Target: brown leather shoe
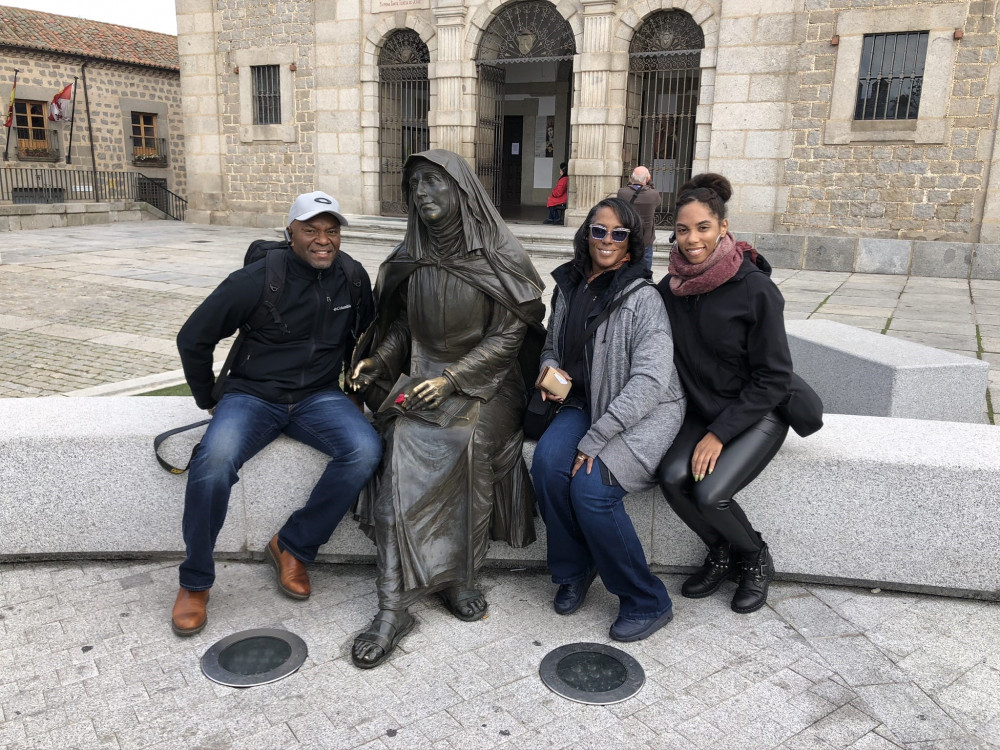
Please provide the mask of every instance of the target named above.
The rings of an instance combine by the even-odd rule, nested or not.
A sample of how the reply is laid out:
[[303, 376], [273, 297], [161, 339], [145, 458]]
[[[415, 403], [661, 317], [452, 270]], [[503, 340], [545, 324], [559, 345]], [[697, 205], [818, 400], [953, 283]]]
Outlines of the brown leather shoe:
[[195, 635], [203, 630], [207, 622], [206, 604], [209, 598], [209, 590], [197, 591], [190, 591], [180, 588], [173, 608], [171, 626], [175, 634], [183, 637]]
[[311, 588], [305, 564], [286, 551], [279, 550], [278, 536], [276, 533], [270, 541], [265, 550], [267, 557], [278, 574], [278, 586], [289, 597], [300, 600], [308, 599], [311, 593]]

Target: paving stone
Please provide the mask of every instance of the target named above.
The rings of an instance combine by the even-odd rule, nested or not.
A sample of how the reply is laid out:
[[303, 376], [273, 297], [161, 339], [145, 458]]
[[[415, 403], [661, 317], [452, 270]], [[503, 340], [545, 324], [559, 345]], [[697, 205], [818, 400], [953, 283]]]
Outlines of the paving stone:
[[967, 735], [930, 697], [916, 686], [908, 684], [881, 684], [877, 685], [858, 686], [857, 692], [872, 714], [880, 717], [893, 734], [904, 742], [917, 742], [961, 737]]

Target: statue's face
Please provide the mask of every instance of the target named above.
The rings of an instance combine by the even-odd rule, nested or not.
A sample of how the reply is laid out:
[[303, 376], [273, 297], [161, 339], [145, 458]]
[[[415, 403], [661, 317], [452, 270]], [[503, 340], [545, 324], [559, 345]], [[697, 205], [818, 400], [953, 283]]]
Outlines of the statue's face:
[[452, 218], [459, 209], [458, 194], [453, 182], [441, 168], [432, 164], [421, 164], [415, 168], [410, 177], [408, 184], [417, 212], [426, 223], [433, 225], [445, 222]]

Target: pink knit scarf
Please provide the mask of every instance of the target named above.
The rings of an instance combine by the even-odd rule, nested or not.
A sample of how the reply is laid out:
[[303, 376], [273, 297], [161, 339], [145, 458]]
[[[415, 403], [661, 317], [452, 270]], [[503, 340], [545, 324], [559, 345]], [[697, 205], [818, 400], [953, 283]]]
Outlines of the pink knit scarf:
[[737, 242], [733, 236], [727, 232], [709, 257], [703, 263], [695, 264], [689, 263], [675, 243], [671, 250], [668, 269], [670, 276], [669, 286], [675, 296], [689, 296], [702, 294], [712, 291], [733, 277], [742, 263], [745, 251], [751, 253], [751, 260], [755, 260], [756, 252], [752, 246], [744, 242]]

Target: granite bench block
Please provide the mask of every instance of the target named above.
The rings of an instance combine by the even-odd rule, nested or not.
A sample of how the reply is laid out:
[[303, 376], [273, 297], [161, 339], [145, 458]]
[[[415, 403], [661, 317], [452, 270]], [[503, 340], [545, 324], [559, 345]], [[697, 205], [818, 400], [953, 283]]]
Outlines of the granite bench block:
[[795, 370], [821, 395], [826, 413], [980, 423], [985, 409], [985, 397], [990, 366], [984, 361], [827, 320], [810, 319], [785, 321]]
[[853, 272], [854, 268], [857, 240], [851, 237], [839, 237], [807, 236], [803, 268], [807, 270], [826, 271]]
[[800, 269], [802, 265], [802, 260], [805, 244], [805, 236], [801, 235], [757, 233], [753, 243], [755, 247], [767, 260], [773, 267], [780, 268]]
[[792, 577], [815, 576], [854, 582], [889, 582], [917, 590], [980, 593], [988, 598], [1000, 598], [1000, 554], [995, 541], [1000, 533], [1000, 432], [993, 426], [840, 415], [830, 415], [823, 430], [804, 440], [791, 432], [784, 446], [764, 472], [738, 496], [742, 506], [772, 548], [777, 570]]
[[[188, 399], [150, 398], [73, 399], [53, 397], [32, 399], [0, 399], [0, 484], [5, 489], [0, 509], [0, 556], [32, 554], [86, 555], [105, 552], [182, 552], [181, 526], [185, 477], [170, 475], [157, 464], [152, 448], [153, 435], [205, 417]], [[246, 535], [242, 512], [231, 513], [219, 540], [220, 547], [239, 550]], [[170, 461], [184, 463], [196, 438], [187, 434], [171, 447]], [[242, 489], [238, 484], [233, 493], [232, 508], [242, 506]]]
[[977, 279], [995, 280], [1000, 279], [1000, 244], [977, 244], [973, 255], [971, 277]]
[[862, 273], [892, 274], [905, 275], [909, 273], [913, 242], [908, 240], [861, 238], [858, 240], [857, 255], [854, 271]]
[[[777, 457], [738, 498], [773, 548], [779, 573], [793, 579], [818, 579], [1000, 599], [1000, 551], [994, 543], [1000, 533], [1000, 431], [991, 426], [827, 414], [825, 429], [805, 440], [791, 434]], [[66, 398], [0, 399], [0, 478], [6, 491], [0, 509], [0, 559], [39, 555], [68, 558], [163, 553], [182, 554], [181, 517], [186, 476], [171, 476], [156, 464], [150, 443], [156, 433], [203, 417], [187, 398]], [[259, 553], [290, 512], [304, 503], [327, 460], [320, 452], [281, 436], [244, 466], [217, 549], [219, 557]], [[625, 502], [651, 564], [658, 570], [687, 570], [700, 563], [705, 551], [698, 540], [674, 515], [656, 488], [627, 496]], [[322, 561], [374, 560], [374, 547], [348, 516], [321, 551]], [[489, 554], [490, 564], [545, 566], [544, 527], [536, 518], [539, 541], [521, 550], [494, 543]], [[183, 462], [199, 435], [194, 431], [172, 438], [165, 453], [172, 462]], [[525, 456], [531, 458], [534, 445], [526, 442]]]
[[913, 254], [910, 271], [911, 275], [944, 278], [968, 278], [971, 270], [974, 247], [974, 243], [914, 241], [913, 246]]

